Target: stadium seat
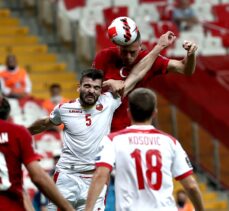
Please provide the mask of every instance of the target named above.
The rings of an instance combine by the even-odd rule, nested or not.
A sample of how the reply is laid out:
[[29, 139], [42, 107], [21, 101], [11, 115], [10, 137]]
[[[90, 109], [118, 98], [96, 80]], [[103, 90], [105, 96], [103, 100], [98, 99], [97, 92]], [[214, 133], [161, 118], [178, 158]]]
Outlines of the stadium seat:
[[33, 53], [31, 54], [35, 53], [33, 54], [40, 53], [46, 53], [48, 49], [46, 45], [44, 45], [38, 44], [40, 45], [36, 45], [20, 46], [11, 46], [11, 52], [16, 54], [19, 53], [29, 53], [27, 54]]
[[[75, 81], [72, 82], [68, 81], [62, 81], [61, 86], [62, 84], [62, 91], [65, 92], [72, 91], [76, 91], [77, 89], [77, 82]], [[41, 82], [36, 82], [36, 80], [33, 84], [33, 91], [36, 92], [47, 92], [49, 89], [49, 85], [51, 85], [51, 83], [49, 83], [45, 84]]]
[[66, 72], [67, 73], [63, 73], [59, 72], [61, 73], [54, 73], [56, 74], [49, 73], [45, 74], [41, 73], [30, 73], [30, 77], [32, 81], [46, 81], [48, 77], [49, 79], [49, 80], [54, 82], [57, 81], [55, 82], [60, 82], [64, 80], [68, 81], [72, 81], [76, 80], [76, 77], [74, 73]]
[[221, 37], [211, 37], [210, 36], [206, 37], [203, 41], [202, 50], [201, 49], [201, 54], [205, 56], [220, 55], [226, 55], [227, 53], [226, 49], [224, 48], [222, 44], [222, 40]]
[[195, 13], [198, 18], [198, 20], [202, 22], [203, 21], [213, 21], [214, 19], [214, 17], [212, 13], [211, 14], [212, 6], [212, 5], [208, 3], [205, 2], [205, 1], [200, 4], [193, 4], [192, 7]]
[[0, 18], [0, 23], [1, 27], [8, 26], [19, 26], [19, 23], [20, 25], [19, 19], [14, 18], [10, 17], [11, 18]]
[[0, 18], [10, 17], [8, 16], [10, 16], [10, 11], [7, 9], [0, 9]]
[[224, 4], [214, 5], [212, 8], [213, 13], [216, 17], [218, 21], [218, 22], [225, 23], [223, 22], [228, 22], [228, 20], [224, 17], [228, 17], [229, 15], [229, 4], [228, 2]]
[[6, 36], [10, 35], [9, 36], [13, 35], [18, 36], [23, 35], [27, 35], [29, 31], [27, 27], [17, 27], [19, 26], [13, 27], [15, 26], [11, 27], [12, 26], [8, 27], [0, 28], [0, 36]]
[[[158, 22], [160, 17], [159, 12], [158, 14], [157, 6], [156, 8], [155, 4], [151, 4], [147, 3], [149, 4], [143, 3], [145, 4], [140, 4], [136, 9], [135, 17], [137, 18], [138, 17], [142, 19], [143, 20], [142, 23], [147, 22]], [[138, 26], [140, 27], [139, 23]]]
[[[25, 65], [30, 65], [36, 63], [53, 63], [57, 61], [56, 55], [52, 54], [46, 54], [48, 53], [40, 54], [35, 53], [37, 54], [22, 53], [18, 52], [19, 53], [15, 53], [15, 55], [19, 64], [24, 66]], [[0, 54], [0, 63], [4, 63], [6, 58], [7, 54]]]
[[66, 64], [64, 63], [48, 63], [44, 64], [40, 63], [41, 64], [34, 64], [30, 66], [30, 71], [36, 73], [34, 72], [39, 73], [40, 71], [40, 73], [44, 72], [42, 73], [49, 72], [62, 72], [66, 70]]
[[104, 19], [106, 23], [106, 26], [109, 26], [114, 19], [118, 17], [124, 16], [128, 16], [128, 7], [124, 6], [121, 6], [117, 7], [113, 7], [107, 8], [103, 10]]
[[101, 0], [87, 0], [86, 3], [86, 7], [91, 7], [96, 8], [98, 7], [104, 9], [104, 8], [112, 6], [112, 0], [105, 0], [107, 1]]
[[38, 38], [34, 36], [10, 36], [12, 37], [6, 36], [2, 36], [4, 37], [0, 37], [0, 45], [4, 46], [21, 45], [26, 45], [37, 44], [38, 42]]

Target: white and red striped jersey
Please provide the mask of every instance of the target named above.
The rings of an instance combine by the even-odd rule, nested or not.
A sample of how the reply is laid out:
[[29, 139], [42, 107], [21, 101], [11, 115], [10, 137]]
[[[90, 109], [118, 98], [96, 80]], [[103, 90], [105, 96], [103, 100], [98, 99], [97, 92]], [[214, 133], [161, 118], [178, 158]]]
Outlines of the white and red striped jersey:
[[81, 172], [91, 170], [95, 168], [95, 158], [98, 152], [98, 148], [100, 143], [102, 139], [105, 135], [109, 134], [113, 114], [116, 109], [121, 103], [120, 98], [115, 99], [110, 92], [106, 92], [99, 97], [95, 105], [89, 108], [85, 108], [81, 106], [78, 98], [75, 101], [56, 106], [50, 115], [50, 119], [54, 124], [58, 125], [62, 123], [64, 124], [63, 137], [63, 147], [62, 151], [61, 156], [57, 164], [57, 170], [68, 172]]
[[177, 210], [173, 196], [173, 178], [180, 180], [192, 174], [192, 167], [187, 155], [177, 140], [171, 136], [157, 129], [150, 125], [139, 125], [137, 126], [133, 125], [121, 131], [105, 136], [101, 143], [100, 150], [96, 159], [96, 166], [104, 166], [111, 169], [115, 166], [115, 176], [116, 210], [132, 210], [136, 211], [140, 210], [149, 211], [153, 210], [162, 211], [173, 211]]

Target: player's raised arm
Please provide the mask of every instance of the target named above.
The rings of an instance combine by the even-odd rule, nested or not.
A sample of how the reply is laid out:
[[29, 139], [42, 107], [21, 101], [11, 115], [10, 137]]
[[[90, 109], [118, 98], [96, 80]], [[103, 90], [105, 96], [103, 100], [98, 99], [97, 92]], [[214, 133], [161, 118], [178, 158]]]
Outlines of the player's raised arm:
[[163, 50], [169, 46], [175, 41], [176, 37], [173, 32], [169, 31], [168, 31], [160, 37], [155, 47], [142, 59], [135, 65], [130, 74], [125, 81], [124, 95], [125, 95], [134, 88], [134, 87], [146, 74], [149, 71], [153, 64], [156, 59], [162, 50]]
[[104, 82], [103, 84], [104, 86], [108, 86], [112, 89], [110, 90], [114, 93], [116, 92], [120, 93], [123, 92], [124, 96], [133, 89], [138, 82], [143, 79], [144, 75], [145, 76], [152, 66], [154, 62], [162, 50], [163, 50], [169, 46], [175, 41], [176, 37], [173, 32], [169, 31], [168, 31], [160, 37], [158, 41], [156, 46], [142, 59], [135, 65], [131, 71], [129, 76], [127, 78], [123, 84], [123, 80], [114, 80], [110, 79]]
[[27, 128], [33, 136], [34, 135], [40, 133], [52, 127], [53, 126], [54, 126], [56, 125], [52, 122], [51, 121], [49, 117], [45, 117], [45, 118], [40, 119], [36, 121], [30, 126]]
[[203, 201], [200, 190], [196, 181], [192, 175], [191, 175], [182, 180], [180, 180], [180, 182], [184, 188], [188, 195], [195, 208], [195, 210], [200, 211], [205, 211]]
[[93, 211], [94, 206], [96, 201], [102, 190], [104, 186], [108, 180], [110, 175], [110, 170], [106, 167], [100, 166], [102, 167], [97, 167], [97, 168], [93, 176], [93, 178], [88, 192], [88, 196], [87, 198], [85, 211]]
[[187, 55], [185, 56], [183, 60], [175, 60], [171, 59], [168, 64], [167, 70], [169, 71], [167, 72], [175, 72], [187, 75], [188, 76], [192, 75], [194, 73], [196, 65], [196, 54], [197, 48], [198, 48], [196, 44], [190, 41], [184, 41], [183, 48], [187, 51]]

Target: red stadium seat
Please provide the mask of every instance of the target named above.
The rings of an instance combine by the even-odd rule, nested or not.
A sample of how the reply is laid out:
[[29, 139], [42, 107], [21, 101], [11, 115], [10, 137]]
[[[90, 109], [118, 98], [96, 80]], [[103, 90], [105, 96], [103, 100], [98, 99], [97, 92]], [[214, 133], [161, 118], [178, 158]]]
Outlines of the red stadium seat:
[[157, 22], [152, 22], [151, 24], [154, 30], [155, 35], [156, 37], [160, 37], [160, 36], [168, 31], [170, 31], [174, 32], [177, 37], [179, 36], [179, 31], [176, 25], [171, 21], [163, 21], [156, 23]]
[[106, 25], [109, 26], [112, 21], [116, 18], [122, 16], [128, 16], [128, 7], [122, 6], [118, 7], [113, 7], [107, 8], [103, 10], [104, 18], [106, 22]]
[[74, 0], [64, 0], [65, 5], [67, 10], [75, 9], [77, 7], [84, 7], [86, 3], [85, 0], [76, 0], [78, 1]]
[[229, 3], [225, 4], [214, 5], [212, 8], [212, 11], [216, 18], [217, 18], [218, 22], [228, 24], [229, 20], [228, 22], [228, 18], [225, 18], [229, 16]]
[[98, 25], [100, 24], [96, 25], [96, 52], [100, 51], [100, 50], [105, 48], [114, 46], [114, 45], [109, 39], [107, 35], [107, 26], [105, 25]]

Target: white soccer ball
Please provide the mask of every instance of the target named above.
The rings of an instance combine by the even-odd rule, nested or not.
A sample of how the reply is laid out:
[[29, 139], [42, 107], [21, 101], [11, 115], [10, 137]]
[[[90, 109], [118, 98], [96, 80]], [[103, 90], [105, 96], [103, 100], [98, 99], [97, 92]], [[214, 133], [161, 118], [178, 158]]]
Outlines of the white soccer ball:
[[138, 34], [138, 29], [136, 24], [133, 20], [128, 17], [119, 17], [115, 19], [114, 19], [108, 28], [108, 35], [111, 41], [116, 44], [119, 45], [124, 46], [132, 44], [136, 39]]

